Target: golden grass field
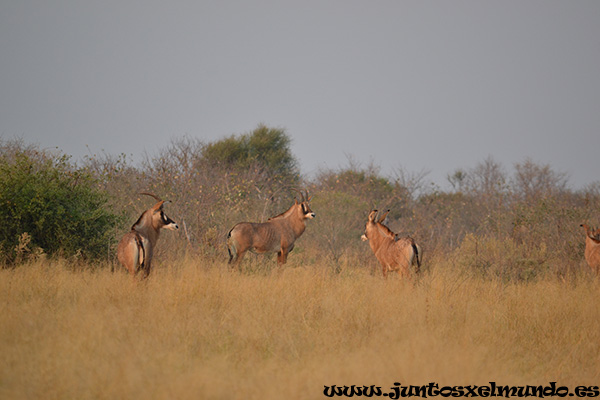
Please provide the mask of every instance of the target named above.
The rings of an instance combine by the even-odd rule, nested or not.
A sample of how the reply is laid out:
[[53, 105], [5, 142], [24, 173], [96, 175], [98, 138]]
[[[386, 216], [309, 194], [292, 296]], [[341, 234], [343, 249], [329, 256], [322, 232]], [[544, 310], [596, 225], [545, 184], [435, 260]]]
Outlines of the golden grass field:
[[394, 384], [484, 385], [491, 381], [506, 385], [544, 385], [551, 381], [570, 386], [600, 384], [600, 283], [584, 271], [566, 280], [549, 275], [531, 283], [508, 283], [476, 276], [465, 271], [454, 271], [450, 263], [436, 262], [417, 282], [403, 282], [393, 278], [387, 280], [362, 268], [345, 268], [340, 275], [321, 265], [288, 267], [272, 272], [248, 273], [229, 272], [224, 264], [191, 259], [179, 263], [158, 265], [146, 282], [133, 281], [125, 273], [107, 268], [74, 271], [63, 261], [40, 261], [0, 271], [0, 399], [323, 399], [324, 385], [377, 385], [388, 388]]

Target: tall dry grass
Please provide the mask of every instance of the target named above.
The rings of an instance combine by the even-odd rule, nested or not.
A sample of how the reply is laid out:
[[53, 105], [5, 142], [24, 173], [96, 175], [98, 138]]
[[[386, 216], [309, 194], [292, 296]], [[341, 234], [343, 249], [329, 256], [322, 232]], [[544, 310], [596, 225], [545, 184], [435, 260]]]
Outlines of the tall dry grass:
[[396, 383], [421, 385], [436, 381], [442, 385], [488, 384], [489, 380], [508, 385], [543, 384], [554, 380], [564, 385], [597, 385], [600, 377], [600, 284], [584, 272], [564, 280], [549, 274], [534, 281], [515, 283], [455, 270], [451, 263], [437, 260], [417, 282], [386, 281], [362, 268], [345, 268], [340, 275], [330, 272], [334, 269], [320, 264], [251, 273], [231, 273], [224, 264], [189, 258], [178, 263], [159, 266], [145, 283], [131, 281], [125, 273], [113, 273], [107, 268], [74, 272], [65, 262], [37, 262], [0, 272], [0, 399], [322, 399], [324, 385], [379, 385], [386, 388]]

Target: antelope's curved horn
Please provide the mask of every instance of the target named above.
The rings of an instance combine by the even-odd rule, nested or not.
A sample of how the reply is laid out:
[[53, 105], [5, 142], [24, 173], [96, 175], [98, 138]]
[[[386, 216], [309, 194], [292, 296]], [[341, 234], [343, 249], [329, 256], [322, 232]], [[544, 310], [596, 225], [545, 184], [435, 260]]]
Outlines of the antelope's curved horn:
[[310, 199], [313, 197], [309, 196], [308, 189], [305, 189], [305, 194], [306, 194], [305, 198], [305, 202], [306, 200], [307, 202], [311, 200]]
[[292, 188], [292, 190], [298, 193], [301, 197], [301, 201], [304, 202], [305, 200], [304, 194], [303, 194], [301, 190], [294, 188]]
[[141, 192], [138, 194], [145, 195], [155, 198], [153, 199], [155, 199], [159, 202], [160, 202], [163, 200], [154, 194], [147, 192]]

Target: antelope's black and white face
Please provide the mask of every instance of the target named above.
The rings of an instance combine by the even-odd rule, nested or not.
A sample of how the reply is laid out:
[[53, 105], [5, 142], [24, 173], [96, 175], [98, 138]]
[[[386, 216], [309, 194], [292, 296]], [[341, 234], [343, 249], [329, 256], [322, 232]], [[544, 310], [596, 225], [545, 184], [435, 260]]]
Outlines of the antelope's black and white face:
[[308, 201], [302, 201], [304, 202], [300, 203], [301, 208], [304, 219], [311, 219], [315, 218], [316, 214], [312, 211], [309, 205]]
[[178, 226], [176, 222], [169, 218], [161, 207], [158, 211], [158, 212], [155, 213], [154, 218], [158, 220], [156, 225], [160, 228], [165, 228], [173, 231], [178, 229]]

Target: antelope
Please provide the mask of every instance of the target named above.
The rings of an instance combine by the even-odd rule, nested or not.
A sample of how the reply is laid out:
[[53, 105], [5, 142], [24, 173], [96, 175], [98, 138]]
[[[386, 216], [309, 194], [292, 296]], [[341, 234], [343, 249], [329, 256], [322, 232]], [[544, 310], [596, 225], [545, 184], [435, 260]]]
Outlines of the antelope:
[[118, 245], [117, 252], [118, 260], [129, 272], [132, 277], [139, 272], [143, 270], [143, 278], [147, 278], [150, 273], [153, 254], [161, 229], [166, 228], [170, 230], [178, 230], [178, 225], [165, 214], [163, 208], [165, 202], [155, 195], [150, 193], [139, 193], [150, 196], [157, 200], [156, 204], [142, 213], [138, 219], [132, 226], [130, 231], [124, 235]]
[[277, 252], [277, 261], [280, 266], [286, 263], [288, 254], [294, 247], [294, 243], [305, 231], [307, 219], [312, 219], [316, 216], [308, 204], [312, 197], [299, 192], [301, 197], [300, 203], [295, 197], [294, 204], [286, 211], [262, 223], [242, 222], [235, 225], [229, 232], [227, 236], [227, 244], [229, 256], [229, 264], [234, 268], [238, 267], [244, 255], [248, 250], [259, 254], [273, 252]]
[[389, 209], [377, 220], [378, 210], [373, 210], [369, 213], [364, 234], [360, 237], [364, 241], [368, 241], [371, 248], [382, 267], [383, 275], [386, 279], [388, 272], [397, 271], [400, 276], [408, 276], [410, 273], [410, 267], [416, 264], [415, 272], [419, 273], [421, 252], [419, 247], [411, 237], [399, 237], [390, 230], [383, 222], [389, 212]]
[[590, 267], [594, 273], [599, 274], [600, 272], [600, 228], [596, 229], [591, 228], [586, 224], [579, 225], [584, 228], [586, 232], [586, 243], [584, 255], [587, 262]]

